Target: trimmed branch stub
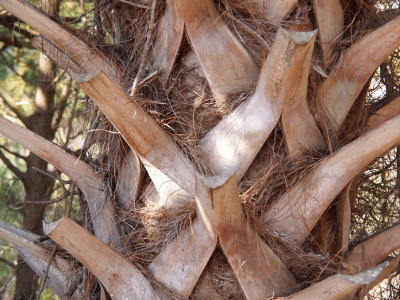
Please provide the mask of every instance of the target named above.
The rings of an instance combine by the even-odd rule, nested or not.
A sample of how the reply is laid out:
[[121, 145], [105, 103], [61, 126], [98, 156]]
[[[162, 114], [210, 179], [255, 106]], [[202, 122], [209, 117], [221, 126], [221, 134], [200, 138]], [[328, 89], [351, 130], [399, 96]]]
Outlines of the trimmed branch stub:
[[339, 0], [313, 0], [313, 6], [314, 14], [316, 18], [317, 27], [319, 32], [319, 37], [323, 53], [323, 57], [325, 65], [329, 65], [332, 59], [335, 42], [339, 40], [344, 28], [344, 13], [343, 8]]
[[400, 116], [397, 116], [345, 146], [326, 159], [304, 177], [264, 213], [263, 220], [267, 226], [274, 228], [278, 232], [285, 235], [299, 245], [303, 243], [321, 216], [328, 206], [344, 187], [349, 183], [351, 179], [366, 167], [375, 158], [395, 145], [400, 142]]
[[368, 80], [381, 63], [395, 50], [400, 46], [400, 16], [399, 16], [362, 39], [349, 48], [345, 53], [339, 64], [329, 77], [323, 82], [318, 91], [320, 100], [322, 101], [324, 113], [330, 120], [330, 125], [332, 130], [337, 131], [347, 115], [354, 102]]
[[70, 177], [83, 192], [87, 201], [96, 237], [113, 247], [121, 248], [120, 234], [118, 228], [113, 219], [115, 214], [114, 209], [111, 203], [107, 201], [102, 180], [99, 177], [88, 165], [58, 146], [34, 133], [14, 123], [3, 118], [0, 118], [0, 133], [18, 143], [44, 160], [51, 164], [60, 171]]
[[163, 71], [162, 76], [165, 85], [166, 84], [180, 48], [184, 30], [184, 22], [182, 17], [179, 13], [176, 6], [176, 2], [172, 0], [166, 0], [166, 6], [165, 13], [158, 23], [157, 25], [156, 34], [152, 51], [154, 57], [154, 61], [153, 65], [158, 69]]
[[387, 262], [361, 273], [354, 275], [342, 275], [340, 274], [332, 276], [313, 285], [297, 293], [285, 298], [288, 300], [329, 300], [346, 299], [349, 295], [353, 295], [360, 287], [367, 285], [374, 281], [379, 275], [384, 267], [385, 267], [389, 264]]
[[226, 110], [228, 106], [226, 102], [228, 93], [238, 91], [246, 90], [257, 78], [258, 68], [244, 47], [234, 36], [221, 19], [212, 0], [194, 0], [190, 1], [182, 0], [177, 0], [176, 3], [179, 13], [182, 17], [192, 46], [200, 62], [202, 68], [210, 85], [212, 91], [218, 105], [222, 110]]
[[381, 108], [378, 110], [368, 119], [367, 126], [369, 129], [373, 129], [390, 119], [400, 114], [400, 97], [397, 97], [386, 105]]
[[384, 259], [390, 254], [394, 251], [400, 248], [400, 224], [381, 233], [376, 235], [357, 245], [350, 253], [348, 257], [346, 262], [350, 265], [358, 268], [364, 270], [374, 266], [380, 262]]
[[128, 209], [133, 207], [138, 197], [143, 181], [144, 175], [144, 171], [141, 164], [138, 156], [130, 149], [129, 150], [119, 166], [119, 176], [117, 186], [118, 199], [123, 208]]
[[157, 280], [172, 290], [187, 298], [189, 297], [198, 280], [216, 247], [217, 241], [216, 227], [212, 209], [212, 193], [209, 187], [204, 186], [201, 180], [197, 177], [196, 182], [196, 206], [197, 216], [192, 225], [183, 232], [168, 245], [154, 260], [149, 266], [149, 270]]
[[[235, 175], [233, 175], [221, 186], [213, 186], [212, 191], [213, 208], [217, 225], [216, 226], [219, 239], [222, 248], [234, 272], [247, 299], [262, 299], [278, 295], [285, 295], [290, 294], [297, 285], [295, 279], [281, 259], [272, 250], [251, 227], [244, 214], [241, 204], [237, 187]], [[216, 180], [212, 177], [207, 179], [213, 185]]]
[[168, 245], [154, 260], [148, 268], [156, 279], [185, 298], [189, 297], [198, 280], [215, 249], [218, 237], [223, 250], [238, 279], [247, 299], [256, 299], [276, 295], [285, 295], [290, 293], [296, 285], [296, 281], [284, 263], [280, 259], [259, 236], [251, 227], [243, 212], [238, 193], [235, 176], [217, 176], [213, 177], [203, 177], [196, 180], [196, 193], [197, 217], [194, 221], [192, 226], [185, 231]]
[[113, 78], [117, 82], [119, 82], [119, 75], [113, 64], [100, 57], [92, 48], [70, 33], [59, 24], [52, 20], [42, 11], [24, 0], [0, 0], [0, 6], [7, 10], [20, 19], [35, 29], [48, 39], [66, 54], [67, 52], [70, 59], [87, 72], [91, 73], [101, 70]]
[[310, 32], [305, 32], [291, 33], [291, 38], [286, 55], [292, 55], [292, 51], [296, 53], [293, 57], [290, 68], [292, 70], [285, 79], [285, 85], [292, 88], [288, 90], [284, 103], [282, 111], [282, 123], [285, 140], [290, 155], [302, 149], [312, 149], [316, 150], [325, 149], [327, 145], [315, 121], [314, 117], [311, 113], [308, 105], [307, 96], [308, 81], [310, 66], [317, 30]]
[[60, 67], [70, 74], [72, 72], [77, 74], [86, 72], [64, 52], [51, 42], [41, 36], [39, 36], [34, 38], [32, 42], [34, 47], [48, 57], [54, 61]]
[[393, 258], [391, 256], [390, 260], [388, 260], [389, 264], [383, 268], [381, 272], [377, 278], [368, 285], [361, 288], [361, 289], [358, 293], [359, 299], [364, 299], [364, 298], [373, 287], [374, 287], [394, 273], [398, 268], [400, 261], [400, 256], [398, 256]]
[[244, 1], [243, 4], [253, 9], [266, 18], [267, 21], [272, 22], [279, 24], [286, 15], [291, 11], [293, 7], [297, 2], [297, 0], [283, 0], [279, 1], [271, 0], [252, 0], [248, 1]]
[[314, 38], [315, 33], [293, 32], [280, 28], [277, 34], [269, 55], [261, 68], [255, 92], [249, 99], [233, 111], [209, 132], [205, 136], [200, 142], [199, 146], [206, 159], [217, 175], [236, 173], [237, 181], [241, 179], [279, 120], [284, 102], [287, 97], [292, 97], [293, 81], [298, 75], [299, 65], [304, 55], [303, 45], [307, 43]]
[[44, 232], [84, 265], [92, 274], [98, 278], [106, 289], [112, 299], [159, 299], [152, 286], [142, 273], [127, 260], [118, 253], [68, 218], [63, 218], [56, 222], [48, 224], [44, 224]]
[[165, 207], [170, 207], [193, 198], [195, 188], [195, 172], [192, 164], [171, 139], [150, 116], [145, 113], [139, 105], [135, 102], [115, 83], [104, 73], [100, 72], [95, 74], [73, 75], [74, 80], [81, 85], [79, 86], [84, 90], [118, 130], [131, 148], [140, 158], [159, 193]]
[[[63, 294], [67, 291], [68, 281], [67, 275], [69, 270], [69, 262], [56, 255], [51, 259], [51, 254], [42, 247], [33, 242], [40, 236], [24, 230], [0, 220], [0, 238], [5, 240], [14, 245], [26, 263], [34, 270], [36, 274], [43, 278], [48, 264], [51, 260], [51, 263], [46, 280], [46, 285], [51, 288], [53, 292], [57, 294], [61, 298], [63, 298]], [[69, 299], [81, 299], [78, 291]]]

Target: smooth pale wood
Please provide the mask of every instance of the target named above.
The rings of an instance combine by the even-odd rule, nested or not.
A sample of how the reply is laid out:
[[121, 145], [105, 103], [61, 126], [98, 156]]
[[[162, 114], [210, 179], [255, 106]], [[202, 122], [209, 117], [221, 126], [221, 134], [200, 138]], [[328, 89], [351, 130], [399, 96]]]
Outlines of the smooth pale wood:
[[[315, 29], [311, 38], [303, 43], [299, 43], [292, 46], [297, 48], [297, 52], [292, 61], [292, 71], [285, 80], [286, 84], [291, 87], [286, 95], [282, 111], [282, 123], [285, 140], [289, 154], [295, 153], [303, 149], [310, 149], [319, 150], [327, 147], [326, 143], [310, 111], [307, 100], [308, 80], [311, 60], [317, 31]], [[303, 34], [308, 37], [311, 33]]]
[[286, 98], [292, 95], [293, 83], [298, 67], [292, 63], [298, 60], [296, 55], [302, 54], [302, 45], [314, 38], [314, 33], [292, 32], [280, 28], [270, 52], [260, 71], [256, 89], [253, 95], [221, 121], [218, 125], [205, 135], [199, 143], [199, 147], [208, 163], [213, 169], [216, 175], [236, 173], [237, 180], [241, 179], [245, 173], [280, 118], [283, 105]]
[[356, 43], [347, 50], [336, 68], [322, 84], [318, 91], [319, 97], [323, 104], [324, 114], [330, 119], [330, 126], [332, 130], [337, 131], [347, 115], [351, 107], [367, 81], [381, 63], [395, 50], [400, 46], [400, 16], [393, 20], [370, 34]]
[[89, 96], [119, 131], [127, 143], [131, 148], [140, 158], [159, 193], [165, 207], [170, 207], [191, 199], [194, 197], [195, 184], [195, 173], [193, 165], [170, 138], [167, 133], [163, 131], [155, 121], [143, 111], [141, 107], [137, 104], [115, 83], [104, 73], [100, 72], [95, 74], [79, 75], [73, 75], [74, 79]]
[[390, 119], [400, 114], [400, 97], [397, 97], [389, 103], [378, 110], [369, 118], [367, 124], [368, 128], [373, 129]]
[[93, 51], [94, 50], [78, 38], [74, 36], [66, 30], [59, 24], [52, 20], [42, 11], [24, 0], [0, 0], [0, 6], [2, 7], [35, 29], [57, 46], [73, 60], [73, 61], [87, 72], [95, 72], [101, 70], [113, 78], [117, 82], [119, 82], [119, 75], [112, 63], [108, 62]]
[[[5, 240], [14, 245], [26, 263], [34, 270], [36, 274], [43, 278], [48, 264], [50, 262], [51, 256], [49, 252], [42, 247], [33, 242], [40, 236], [24, 230], [6, 222], [0, 220], [0, 238]], [[47, 286], [63, 300], [63, 295], [66, 291], [68, 286], [68, 280], [67, 276], [69, 269], [69, 262], [63, 259], [59, 256], [55, 255], [51, 262], [46, 281]], [[74, 294], [70, 299], [80, 299], [79, 294]]]
[[79, 261], [94, 275], [100, 280], [110, 295], [112, 299], [160, 299], [148, 281], [139, 270], [117, 252], [69, 219], [65, 217], [58, 221], [48, 224], [44, 224], [43, 229], [48, 236], [61, 246]]
[[325, 65], [327, 65], [331, 62], [333, 54], [335, 43], [340, 37], [343, 32], [344, 26], [344, 15], [343, 8], [339, 0], [313, 0], [313, 10], [316, 20], [318, 31], [319, 38], [321, 43], [323, 53], [323, 57]]
[[165, 12], [158, 23], [155, 36], [153, 49], [152, 50], [154, 58], [154, 62], [153, 64], [156, 69], [163, 70], [162, 77], [165, 84], [167, 81], [178, 54], [183, 36], [184, 26], [184, 22], [176, 7], [176, 2], [172, 0], [166, 0], [166, 7]]
[[257, 66], [241, 43], [236, 39], [221, 19], [212, 0], [194, 0], [190, 1], [182, 0], [175, 0], [178, 10], [184, 21], [191, 45], [197, 56], [203, 69], [217, 103], [222, 110], [226, 110], [228, 106], [226, 102], [228, 93], [232, 92], [245, 90], [250, 87], [252, 83], [256, 81], [258, 70]]
[[39, 37], [35, 37], [32, 41], [34, 47], [51, 59], [60, 67], [70, 74], [70, 72], [77, 73], [82, 73], [85, 71], [76, 63], [64, 52], [52, 43], [44, 38], [40, 36]]
[[397, 116], [340, 149], [322, 162], [305, 176], [280, 199], [271, 205], [267, 212], [264, 213], [263, 220], [266, 226], [272, 228], [286, 237], [293, 240], [297, 245], [301, 245], [305, 240], [327, 207], [344, 187], [375, 158], [395, 145], [400, 142], [400, 116]]
[[394, 251], [400, 248], [400, 224], [394, 227], [374, 236], [359, 244], [351, 251], [345, 263], [364, 270], [374, 266], [380, 262], [390, 254]]
[[132, 150], [129, 150], [126, 156], [120, 165], [119, 169], [119, 173], [117, 191], [119, 202], [123, 208], [128, 209], [133, 208], [137, 199], [143, 181], [144, 175], [139, 158]]
[[149, 266], [149, 270], [157, 280], [170, 289], [178, 293], [185, 298], [189, 297], [198, 280], [216, 247], [217, 241], [216, 226], [212, 210], [212, 205], [213, 201], [210, 188], [206, 187], [198, 177], [196, 180], [196, 206], [197, 216], [192, 225], [184, 231], [168, 245], [154, 260]]
[[[293, 276], [283, 262], [265, 242], [260, 237], [251, 227], [244, 214], [241, 204], [235, 176], [233, 174], [224, 185], [212, 187], [212, 193], [213, 207], [217, 224], [216, 227], [220, 244], [234, 272], [247, 299], [263, 299], [274, 296], [287, 295], [291, 293], [297, 284]], [[210, 178], [211, 183], [215, 182], [214, 178]]]
[[336, 218], [338, 230], [337, 251], [344, 257], [346, 256], [349, 249], [350, 237], [351, 213], [351, 206], [350, 199], [349, 195], [351, 187], [351, 183], [350, 182], [342, 192], [338, 200], [336, 207]]
[[400, 256], [397, 256], [389, 261], [389, 265], [383, 268], [379, 276], [370, 284], [366, 286], [362, 287], [359, 293], [360, 296], [359, 299], [363, 299], [367, 295], [369, 291], [391, 275], [396, 271], [400, 262]]
[[113, 219], [115, 212], [111, 203], [107, 201], [102, 180], [88, 165], [58, 146], [34, 133], [18, 125], [3, 118], [0, 118], [0, 133], [18, 143], [44, 160], [51, 164], [60, 171], [68, 176], [82, 191], [88, 204], [90, 214], [93, 224], [95, 235], [104, 242], [114, 247], [121, 248], [120, 234], [118, 228]]
[[267, 21], [278, 23], [280, 23], [285, 16], [290, 12], [297, 1], [295, 0], [283, 0], [279, 1], [271, 0], [252, 0], [248, 1], [244, 1], [244, 5], [248, 6], [258, 12], [265, 17]]
[[314, 284], [307, 288], [284, 299], [291, 300], [339, 300], [351, 295], [361, 287], [370, 283], [378, 277], [384, 267], [388, 266], [388, 263], [384, 263], [378, 266], [361, 273], [354, 275], [342, 275], [340, 274], [332, 276], [315, 284]]

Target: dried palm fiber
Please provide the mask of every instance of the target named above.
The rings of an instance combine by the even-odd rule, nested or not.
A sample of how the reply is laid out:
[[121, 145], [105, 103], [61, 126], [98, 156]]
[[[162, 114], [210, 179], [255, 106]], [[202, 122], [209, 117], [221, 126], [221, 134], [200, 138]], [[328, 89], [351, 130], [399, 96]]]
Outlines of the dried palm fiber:
[[[264, 211], [332, 152], [365, 132], [367, 119], [384, 100], [377, 97], [366, 89], [365, 96], [357, 99], [348, 119], [343, 124], [339, 134], [329, 131], [328, 120], [321, 117], [316, 119], [330, 150], [317, 152], [304, 150], [287, 158], [282, 127], [278, 124], [239, 184], [240, 198], [247, 217], [253, 227], [287, 264], [303, 287], [334, 274], [338, 271], [350, 272], [335, 253], [312, 253], [319, 246], [318, 237], [327, 224], [318, 224], [303, 247], [295, 247], [284, 237], [262, 225], [260, 217]], [[128, 151], [128, 146], [106, 117], [88, 101], [87, 122], [88, 131], [81, 154], [104, 179], [109, 199], [117, 208], [120, 227], [124, 235], [124, 248], [122, 253], [150, 279], [147, 266], [162, 249], [186, 228], [190, 227], [196, 215], [194, 204], [190, 202], [182, 206], [169, 209], [160, 208], [149, 195], [151, 187], [149, 176], [145, 175], [143, 187], [132, 208], [128, 209], [122, 207], [117, 195], [119, 168]], [[167, 82], [157, 72], [141, 84], [135, 94], [135, 100], [167, 132], [194, 164], [202, 175], [212, 175], [214, 170], [208, 166], [197, 147], [197, 142], [228, 113], [220, 110], [185, 32], [176, 62]], [[148, 35], [151, 1], [141, 1], [137, 3], [126, 1], [99, 1], [96, 10], [90, 14], [96, 27], [74, 29], [75, 33], [119, 66], [124, 78], [123, 86], [127, 91], [131, 88], [143, 59], [143, 49]], [[366, 238], [359, 232], [369, 233], [384, 229], [396, 222], [399, 210], [397, 201], [399, 184], [390, 176], [391, 172], [398, 171], [398, 153], [396, 149], [381, 157], [353, 181], [352, 190], [356, 195], [353, 205], [352, 242], [357, 243]], [[383, 24], [372, 2], [355, 1], [342, 1], [345, 13], [345, 26], [341, 40], [335, 44], [332, 62], [327, 65], [323, 63], [321, 46], [317, 43], [313, 57], [308, 89], [308, 98], [313, 115], [317, 112], [320, 105], [316, 90], [319, 84], [341, 58], [342, 52], [368, 33]], [[222, 20], [250, 54], [256, 65], [260, 66], [269, 52], [279, 24], [266, 21], [256, 12], [239, 1], [220, 0], [215, 3]], [[192, 295], [193, 299], [216, 297], [235, 299], [242, 299], [243, 295], [231, 268], [222, 254], [221, 248], [217, 248]], [[398, 70], [398, 50], [380, 69], [381, 74], [386, 71], [383, 84], [392, 87], [387, 92], [396, 92], [399, 88], [399, 78], [393, 70]], [[230, 94], [228, 98], [229, 112], [237, 107], [253, 93], [250, 88]], [[289, 28], [293, 24], [298, 7], [308, 5], [308, 1], [299, 1], [298, 5], [286, 16], [282, 26]], [[154, 73], [150, 54], [146, 59], [143, 79]], [[156, 20], [160, 19], [165, 9], [165, 3], [158, 3], [156, 11]], [[325, 216], [331, 230], [337, 230], [332, 224], [333, 211], [328, 209]], [[158, 286], [159, 292], [164, 293], [166, 298], [179, 298], [162, 286]], [[88, 294], [100, 291], [93, 282]], [[374, 215], [374, 223], [369, 225], [367, 215]], [[366, 109], [357, 111], [361, 103]], [[312, 23], [314, 17], [311, 12], [309, 16]], [[384, 179], [377, 183], [376, 176]], [[205, 285], [207, 289], [200, 289], [199, 285]], [[354, 132], [354, 126], [361, 128]]]

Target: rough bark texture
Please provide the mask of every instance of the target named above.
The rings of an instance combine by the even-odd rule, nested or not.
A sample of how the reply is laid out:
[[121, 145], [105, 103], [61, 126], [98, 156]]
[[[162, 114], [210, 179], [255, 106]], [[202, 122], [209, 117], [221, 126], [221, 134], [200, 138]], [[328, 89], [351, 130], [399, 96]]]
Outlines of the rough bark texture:
[[[34, 44], [51, 57], [72, 76], [92, 100], [90, 123], [80, 158], [64, 153], [60, 148], [1, 118], [0, 132], [42, 157], [71, 178], [84, 194], [82, 209], [88, 208], [90, 215], [85, 225], [93, 226], [93, 235], [67, 219], [47, 225], [47, 233], [67, 251], [72, 263], [83, 274], [86, 298], [145, 299], [260, 299], [282, 295], [294, 299], [352, 299], [394, 272], [397, 257], [388, 265], [376, 265], [400, 246], [387, 239], [398, 239], [399, 229], [395, 227], [373, 237], [357, 235], [361, 228], [375, 232], [380, 225], [385, 228], [398, 221], [398, 176], [398, 145], [400, 141], [400, 118], [396, 82], [387, 74], [398, 74], [399, 16], [387, 24], [377, 19], [376, 8], [371, 4], [350, 1], [345, 5], [340, 1], [210, 1], [150, 1], [145, 3], [121, 0], [110, 6], [106, 0], [94, 1], [92, 35], [76, 29], [72, 35], [67, 25], [52, 20], [22, 0], [0, 0], [0, 4], [45, 35]], [[52, 95], [39, 85], [35, 114], [31, 120], [31, 130], [51, 140], [51, 125]], [[369, 88], [377, 78], [384, 78], [386, 93], [396, 95], [390, 103], [370, 94]], [[53, 182], [35, 182], [35, 193], [27, 192], [27, 197], [44, 197]], [[40, 230], [40, 223], [31, 214], [25, 218], [30, 231]], [[41, 79], [49, 78], [52, 66], [41, 66]], [[31, 153], [28, 164], [46, 168], [46, 164], [35, 160]], [[379, 195], [380, 188], [369, 188], [379, 183], [391, 191]], [[367, 214], [376, 214], [368, 222], [363, 219]], [[24, 180], [27, 191], [33, 183]], [[380, 75], [372, 75], [381, 64]], [[365, 209], [369, 202], [376, 202], [372, 208]], [[368, 25], [375, 30], [363, 31]]]

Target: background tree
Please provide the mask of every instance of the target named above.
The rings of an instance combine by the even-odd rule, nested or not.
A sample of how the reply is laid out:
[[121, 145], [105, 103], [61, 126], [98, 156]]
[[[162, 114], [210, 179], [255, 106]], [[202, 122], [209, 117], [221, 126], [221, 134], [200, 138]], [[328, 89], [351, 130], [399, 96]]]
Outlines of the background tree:
[[282, 296], [294, 299], [322, 296], [331, 299], [362, 297], [378, 283], [396, 271], [400, 259], [394, 252], [399, 248], [398, 145], [400, 141], [398, 58], [400, 39], [399, 3], [392, 1], [204, 1], [94, 1], [93, 9], [82, 15], [93, 20], [81, 28], [73, 27], [62, 19], [55, 20], [22, 0], [0, 0], [2, 6], [42, 34], [32, 42], [70, 74], [93, 101], [93, 107], [87, 112], [88, 133], [77, 157], [5, 119], [0, 119], [0, 132], [49, 162], [78, 186], [83, 196], [80, 215], [45, 226], [44, 230], [62, 249], [45, 240], [39, 245], [31, 243], [38, 237], [1, 222], [0, 236], [14, 245], [33, 268], [60, 297], [71, 298], [190, 298], [197, 299], [240, 298], [255, 299]]
[[[62, 120], [63, 115], [71, 89], [71, 79], [65, 79], [64, 72], [57, 72], [55, 63], [44, 55], [35, 55], [30, 39], [34, 36], [27, 26], [9, 13], [3, 11], [0, 22], [2, 26], [2, 47], [1, 51], [3, 84], [0, 85], [0, 96], [5, 109], [9, 111], [12, 117], [31, 131], [49, 140], [53, 140]], [[47, 162], [41, 159], [31, 152], [26, 155], [20, 151], [11, 151], [14, 147], [10, 142], [0, 148], [0, 159], [14, 174], [23, 183], [25, 202], [40, 201], [48, 200], [53, 192], [54, 179], [39, 170], [47, 171]], [[14, 299], [28, 299], [34, 294], [37, 286], [35, 272], [21, 259], [16, 270], [16, 281]], [[14, 203], [10, 203], [5, 190], [3, 201], [20, 207], [23, 213], [22, 228], [37, 234], [42, 234], [42, 221], [44, 217], [45, 205], [41, 204], [29, 205], [16, 205], [15, 203], [24, 199], [16, 198]], [[50, 16], [57, 16], [59, 9], [59, 1], [45, 1], [41, 5], [43, 10]], [[56, 97], [57, 84], [60, 88]], [[3, 181], [6, 190], [8, 184]], [[21, 102], [28, 103], [21, 106]], [[28, 98], [34, 98], [33, 102]], [[10, 159], [11, 155], [15, 159]]]

